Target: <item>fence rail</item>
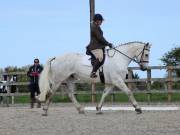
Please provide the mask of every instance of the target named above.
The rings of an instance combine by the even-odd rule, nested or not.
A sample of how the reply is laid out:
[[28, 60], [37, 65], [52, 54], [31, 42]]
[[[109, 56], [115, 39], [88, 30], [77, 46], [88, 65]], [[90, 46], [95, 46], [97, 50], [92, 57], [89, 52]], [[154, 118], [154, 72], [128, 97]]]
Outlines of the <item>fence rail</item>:
[[[134, 93], [147, 93], [148, 98], [148, 102], [150, 102], [151, 98], [151, 93], [167, 93], [168, 95], [168, 101], [171, 101], [171, 97], [172, 93], [176, 92], [180, 92], [180, 90], [173, 90], [172, 86], [173, 84], [173, 82], [177, 82], [180, 81], [180, 78], [174, 77], [173, 75], [173, 71], [176, 70], [180, 70], [180, 66], [149, 66], [146, 72], [147, 73], [147, 77], [145, 78], [137, 79], [133, 79], [133, 71], [136, 70], [140, 70], [140, 68], [138, 67], [129, 67], [128, 70], [128, 79], [125, 80], [125, 81], [130, 89], [134, 88], [133, 87], [133, 83], [142, 83], [146, 84], [147, 88], [143, 91], [137, 90], [133, 90]], [[28, 93], [18, 93], [20, 92], [14, 93], [10, 93], [10, 87], [14, 85], [17, 86], [25, 86], [29, 85], [29, 82], [10, 82], [10, 77], [14, 75], [19, 76], [26, 75], [26, 72], [11, 72], [9, 73], [4, 73], [0, 74], [0, 76], [5, 76], [3, 75], [9, 76], [9, 78], [6, 83], [2, 83], [1, 85], [7, 86], [8, 90], [8, 93], [0, 93], [0, 96], [17, 96], [28, 95]], [[152, 78], [151, 75], [152, 77], [151, 71], [154, 70], [161, 70], [164, 69], [167, 71], [168, 75], [166, 78]], [[163, 83], [167, 86], [165, 90], [152, 90], [151, 88], [151, 84], [154, 82], [159, 82]], [[100, 94], [103, 92], [96, 91], [95, 86], [93, 86], [93, 90], [92, 91], [84, 92], [80, 92], [76, 91], [76, 93], [74, 93], [79, 95], [83, 93], [84, 94], [88, 94], [92, 95], [92, 102], [95, 102], [95, 98], [96, 94]], [[122, 92], [116, 91], [114, 91], [110, 94], [117, 94]], [[75, 83], [82, 83], [84, 82], [78, 81]]]

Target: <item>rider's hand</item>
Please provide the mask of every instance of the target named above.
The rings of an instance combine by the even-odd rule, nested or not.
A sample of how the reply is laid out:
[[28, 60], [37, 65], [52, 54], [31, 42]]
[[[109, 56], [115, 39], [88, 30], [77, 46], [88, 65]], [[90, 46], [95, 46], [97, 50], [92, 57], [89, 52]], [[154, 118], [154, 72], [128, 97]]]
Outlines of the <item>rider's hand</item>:
[[111, 43], [110, 43], [107, 45], [111, 48], [113, 48], [113, 44]]

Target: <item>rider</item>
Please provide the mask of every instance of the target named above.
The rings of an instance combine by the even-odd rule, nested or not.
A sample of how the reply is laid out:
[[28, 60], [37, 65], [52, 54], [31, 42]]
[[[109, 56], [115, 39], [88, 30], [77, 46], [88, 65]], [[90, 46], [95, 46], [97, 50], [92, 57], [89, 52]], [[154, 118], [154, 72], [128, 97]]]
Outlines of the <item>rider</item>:
[[92, 71], [90, 75], [91, 78], [95, 78], [97, 77], [96, 73], [100, 66], [104, 63], [105, 55], [104, 56], [105, 47], [108, 46], [111, 48], [112, 48], [112, 44], [107, 41], [106, 40], [103, 36], [103, 32], [100, 27], [100, 26], [102, 23], [104, 19], [103, 18], [101, 14], [95, 14], [93, 20], [93, 22], [91, 32], [91, 40], [88, 46], [87, 45], [87, 49], [91, 52], [90, 53], [94, 55], [95, 59], [94, 64], [93, 62], [93, 67]]

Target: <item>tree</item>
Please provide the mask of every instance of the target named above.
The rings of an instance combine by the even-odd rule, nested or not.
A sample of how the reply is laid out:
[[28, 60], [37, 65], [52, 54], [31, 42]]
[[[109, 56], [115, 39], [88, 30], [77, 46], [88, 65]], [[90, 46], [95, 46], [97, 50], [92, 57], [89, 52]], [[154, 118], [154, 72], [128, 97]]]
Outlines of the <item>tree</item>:
[[132, 78], [135, 79], [139, 79], [140, 78], [138, 74], [139, 73], [133, 73]]
[[[180, 67], [180, 47], [176, 47], [174, 48], [170, 51], [164, 54], [162, 58], [160, 60], [167, 66], [178, 66], [179, 65]], [[180, 69], [179, 69], [175, 71], [177, 77], [180, 77]]]

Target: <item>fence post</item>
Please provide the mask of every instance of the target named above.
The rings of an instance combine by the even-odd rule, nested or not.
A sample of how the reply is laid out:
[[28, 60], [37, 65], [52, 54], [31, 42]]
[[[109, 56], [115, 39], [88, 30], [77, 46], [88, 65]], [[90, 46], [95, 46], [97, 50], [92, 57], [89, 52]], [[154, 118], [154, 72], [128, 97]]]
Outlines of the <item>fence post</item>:
[[168, 87], [167, 85], [168, 93], [168, 101], [171, 102], [172, 98], [172, 66], [168, 66], [167, 70], [168, 68]]
[[96, 85], [94, 78], [93, 80], [92, 78], [91, 91], [92, 89], [91, 94], [92, 95], [91, 98], [92, 103], [95, 103], [96, 101], [96, 87], [95, 89]]
[[[89, 0], [90, 10], [90, 30], [92, 29], [92, 25], [93, 19], [95, 12], [95, 0]], [[90, 39], [91, 37], [91, 31], [90, 32]]]
[[[95, 0], [89, 0], [90, 10], [90, 40], [92, 38], [91, 35], [92, 25], [93, 19], [95, 12]], [[91, 86], [92, 92], [91, 96], [92, 94], [91, 98], [93, 104], [96, 100], [95, 95], [95, 82], [93, 78]]]
[[113, 90], [111, 93], [111, 102], [114, 103], [115, 99], [115, 94]]
[[151, 100], [151, 69], [149, 67], [147, 70], [147, 92], [148, 100], [148, 104], [150, 104]]
[[62, 100], [66, 99], [65, 98], [65, 93], [66, 95], [65, 90], [66, 86], [65, 85], [61, 85], [60, 88], [60, 93], [62, 97]]
[[[7, 86], [7, 91], [6, 102], [6, 106], [9, 107], [9, 103], [10, 95], [9, 97], [10, 93], [10, 87], [12, 86], [8, 85]], [[7, 82], [5, 82], [9, 84], [10, 82], [10, 75], [8, 75], [7, 78]]]
[[[132, 69], [128, 68], [128, 79], [131, 80], [132, 80], [133, 73]], [[128, 82], [128, 84], [127, 85], [130, 90], [132, 90], [132, 82]]]
[[11, 104], [14, 104], [14, 96], [11, 96]]

